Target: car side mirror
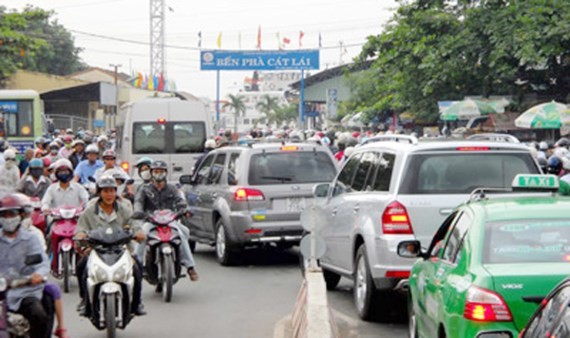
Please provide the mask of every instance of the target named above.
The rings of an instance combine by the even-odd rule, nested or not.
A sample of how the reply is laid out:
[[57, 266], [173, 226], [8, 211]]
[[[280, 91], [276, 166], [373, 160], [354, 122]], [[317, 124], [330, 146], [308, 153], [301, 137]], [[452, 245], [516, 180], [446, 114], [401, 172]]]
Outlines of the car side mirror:
[[322, 184], [318, 184], [313, 187], [313, 196], [316, 198], [324, 198], [328, 196], [328, 193], [330, 188], [330, 184], [328, 183], [320, 183]]
[[183, 185], [193, 185], [196, 183], [191, 175], [181, 175], [179, 179], [179, 183]]
[[420, 241], [414, 240], [410, 241], [403, 241], [398, 244], [397, 248], [397, 252], [400, 257], [407, 258], [413, 258], [424, 257], [425, 255], [421, 250], [421, 245]]
[[41, 254], [32, 254], [34, 255], [30, 255], [26, 256], [25, 261], [25, 265], [28, 266], [35, 265], [40, 263], [44, 260], [43, 259]]

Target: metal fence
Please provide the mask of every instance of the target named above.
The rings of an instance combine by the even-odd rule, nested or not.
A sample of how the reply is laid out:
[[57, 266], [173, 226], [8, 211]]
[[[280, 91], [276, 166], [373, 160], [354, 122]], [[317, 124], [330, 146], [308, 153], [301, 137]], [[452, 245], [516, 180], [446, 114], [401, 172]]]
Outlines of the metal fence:
[[56, 129], [61, 129], [59, 130], [70, 128], [75, 131], [81, 127], [84, 129], [89, 129], [88, 123], [88, 119], [83, 117], [63, 115], [53, 114], [49, 114], [51, 115], [46, 115], [47, 120], [52, 122]]

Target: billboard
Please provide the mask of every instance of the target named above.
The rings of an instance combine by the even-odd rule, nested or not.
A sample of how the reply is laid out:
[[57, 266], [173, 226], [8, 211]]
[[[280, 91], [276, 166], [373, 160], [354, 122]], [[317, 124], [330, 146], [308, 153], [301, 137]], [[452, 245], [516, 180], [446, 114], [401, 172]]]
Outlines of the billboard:
[[319, 69], [319, 50], [277, 51], [234, 51], [208, 50], [206, 51], [201, 51], [201, 70], [299, 70]]

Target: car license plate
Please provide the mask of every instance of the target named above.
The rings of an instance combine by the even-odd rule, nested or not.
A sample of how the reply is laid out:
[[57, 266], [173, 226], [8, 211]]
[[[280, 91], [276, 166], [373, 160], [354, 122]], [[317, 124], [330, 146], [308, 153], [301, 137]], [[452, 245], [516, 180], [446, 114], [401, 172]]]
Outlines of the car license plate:
[[297, 198], [287, 198], [287, 202], [286, 203], [288, 212], [301, 212], [304, 210], [306, 205], [305, 198], [299, 197], [295, 197]]

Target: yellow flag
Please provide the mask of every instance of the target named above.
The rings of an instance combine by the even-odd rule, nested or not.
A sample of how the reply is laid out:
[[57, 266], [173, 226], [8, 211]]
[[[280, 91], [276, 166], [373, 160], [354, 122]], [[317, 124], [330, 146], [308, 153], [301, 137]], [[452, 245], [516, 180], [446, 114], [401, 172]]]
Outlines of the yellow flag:
[[217, 38], [217, 46], [220, 50], [222, 43], [222, 32], [220, 32]]

